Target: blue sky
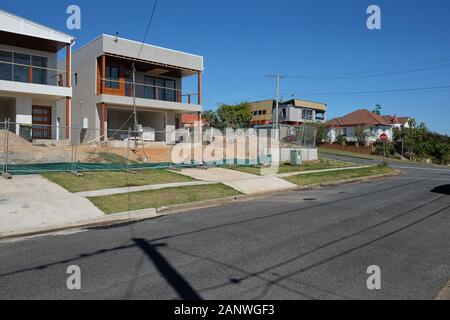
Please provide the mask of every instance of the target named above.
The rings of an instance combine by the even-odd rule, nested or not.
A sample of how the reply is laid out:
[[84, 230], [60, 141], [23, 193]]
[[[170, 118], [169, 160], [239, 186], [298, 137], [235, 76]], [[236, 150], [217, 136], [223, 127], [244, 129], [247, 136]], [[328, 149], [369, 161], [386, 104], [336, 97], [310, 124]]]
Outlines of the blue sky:
[[[384, 114], [408, 115], [427, 123], [430, 128], [439, 132], [450, 134], [450, 89], [423, 92], [346, 94], [341, 93], [376, 91], [443, 86], [450, 86], [450, 64], [434, 64], [450, 58], [450, 1], [444, 0], [355, 0], [337, 1], [333, 0], [213, 1], [160, 0], [147, 43], [203, 55], [205, 60], [205, 68], [203, 93], [205, 109], [215, 109], [218, 104], [273, 98], [275, 94], [274, 81], [264, 76], [277, 73], [290, 76], [281, 82], [281, 94], [286, 99], [294, 97], [328, 103], [329, 117], [340, 116], [359, 108], [373, 109], [376, 104], [382, 105]], [[143, 38], [153, 4], [152, 0], [107, 1], [63, 0], [18, 1], [3, 0], [0, 8], [73, 35], [77, 38], [77, 47], [86, 43], [102, 33], [115, 34], [139, 41]], [[350, 74], [383, 71], [395, 71], [432, 63], [434, 68], [415, 72], [364, 78], [334, 79], [300, 79], [300, 77]], [[82, 29], [74, 32], [65, 29], [66, 9], [69, 4], [78, 4], [82, 11]], [[372, 4], [380, 5], [382, 12], [382, 30], [371, 31], [366, 28], [366, 8]], [[192, 80], [187, 82], [188, 89], [196, 89]]]

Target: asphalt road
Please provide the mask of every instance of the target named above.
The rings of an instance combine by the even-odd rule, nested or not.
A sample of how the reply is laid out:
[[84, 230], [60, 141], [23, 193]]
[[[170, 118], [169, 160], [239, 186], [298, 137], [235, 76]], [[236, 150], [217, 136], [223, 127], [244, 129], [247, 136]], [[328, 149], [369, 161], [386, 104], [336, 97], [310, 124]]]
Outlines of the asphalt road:
[[[44, 236], [18, 241], [0, 243], [0, 299], [435, 299], [450, 277], [450, 169], [424, 166], [417, 168], [405, 169], [406, 175], [319, 189], [287, 193], [282, 195], [178, 214], [138, 223], [75, 233]], [[81, 268], [81, 290], [69, 291], [66, 286], [67, 268], [74, 264]], [[381, 290], [368, 290], [366, 283], [368, 276], [367, 267], [375, 264], [381, 268]]]

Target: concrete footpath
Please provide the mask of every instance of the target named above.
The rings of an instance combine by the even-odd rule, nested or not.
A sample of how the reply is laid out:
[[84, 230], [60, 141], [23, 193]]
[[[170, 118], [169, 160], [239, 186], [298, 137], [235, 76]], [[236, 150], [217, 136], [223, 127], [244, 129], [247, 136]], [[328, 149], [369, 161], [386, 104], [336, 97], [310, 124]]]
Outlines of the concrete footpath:
[[191, 182], [169, 183], [165, 184], [149, 185], [133, 187], [129, 187], [106, 189], [96, 190], [76, 193], [76, 195], [87, 198], [88, 197], [95, 197], [113, 195], [127, 193], [132, 192], [136, 192], [154, 190], [164, 189], [178, 187], [184, 187], [204, 185], [213, 184], [213, 182], [195, 181]]
[[219, 168], [213, 168], [209, 169], [183, 169], [180, 173], [198, 180], [218, 183], [222, 183], [242, 193], [249, 195], [264, 193], [277, 192], [292, 189], [296, 189], [297, 185], [288, 182], [275, 176], [259, 176], [234, 170]]
[[96, 207], [88, 200], [78, 195], [69, 192], [63, 188], [45, 179], [38, 175], [31, 175], [27, 176], [16, 176], [10, 180], [0, 179], [0, 234], [7, 233], [13, 231], [52, 226], [63, 226], [69, 223], [94, 219], [104, 216], [104, 213]]

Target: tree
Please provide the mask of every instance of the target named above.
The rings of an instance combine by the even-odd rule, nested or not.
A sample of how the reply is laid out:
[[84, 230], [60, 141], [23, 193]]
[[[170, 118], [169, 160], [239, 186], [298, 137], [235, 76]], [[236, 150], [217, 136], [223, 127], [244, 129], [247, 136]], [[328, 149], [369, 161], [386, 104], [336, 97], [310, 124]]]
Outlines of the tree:
[[325, 123], [318, 123], [318, 122], [313, 124], [315, 132], [315, 142], [317, 146], [322, 144], [328, 140], [328, 137], [329, 129], [326, 125]]
[[435, 163], [442, 164], [446, 164], [450, 163], [450, 137], [429, 131], [427, 127], [424, 123], [420, 123], [417, 127], [415, 126], [408, 128], [403, 128], [394, 130], [394, 142], [396, 142], [397, 153], [401, 152], [397, 149], [401, 147], [401, 143], [403, 142], [404, 152], [406, 157], [412, 160], [418, 160], [422, 161], [430, 158]]
[[218, 125], [223, 128], [231, 128], [235, 129], [240, 128], [247, 126], [250, 122], [252, 118], [252, 114], [250, 104], [246, 103], [242, 103], [235, 105], [221, 105], [217, 111]]
[[209, 110], [202, 113], [202, 122], [203, 122], [205, 127], [216, 127], [217, 125], [217, 120], [218, 122], [217, 116], [215, 112], [211, 110]]
[[375, 108], [372, 112], [378, 115], [381, 115], [382, 108], [381, 105], [377, 104]]
[[365, 146], [370, 135], [370, 134], [365, 128], [361, 126], [357, 126], [355, 129], [355, 135], [357, 139], [357, 144]]

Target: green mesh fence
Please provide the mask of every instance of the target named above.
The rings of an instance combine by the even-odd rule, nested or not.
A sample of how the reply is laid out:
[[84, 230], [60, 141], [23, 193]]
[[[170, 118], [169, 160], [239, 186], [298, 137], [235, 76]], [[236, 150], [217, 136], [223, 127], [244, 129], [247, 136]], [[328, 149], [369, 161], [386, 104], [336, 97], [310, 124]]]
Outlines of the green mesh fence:
[[58, 163], [36, 164], [9, 164], [6, 171], [15, 175], [37, 174], [45, 172], [70, 172], [74, 171], [78, 172], [101, 171], [114, 171], [135, 170], [168, 169], [175, 168], [173, 169], [193, 168], [202, 165], [213, 167], [219, 167], [227, 165], [252, 166], [270, 163], [271, 157], [262, 157], [254, 160], [244, 159], [232, 159], [216, 161], [209, 161], [202, 163], [194, 162], [182, 164], [164, 163], [149, 163], [145, 164], [141, 163], [137, 164], [113, 163], [89, 164], [85, 163]]

